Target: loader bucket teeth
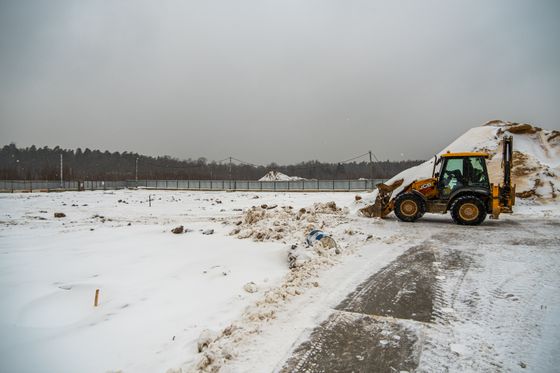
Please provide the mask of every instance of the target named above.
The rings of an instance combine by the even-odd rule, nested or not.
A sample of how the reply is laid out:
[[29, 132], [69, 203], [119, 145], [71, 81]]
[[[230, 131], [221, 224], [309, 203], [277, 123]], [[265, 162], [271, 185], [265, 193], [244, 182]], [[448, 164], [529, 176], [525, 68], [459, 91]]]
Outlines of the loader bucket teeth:
[[369, 217], [383, 217], [390, 213], [391, 209], [389, 205], [391, 198], [392, 192], [403, 184], [404, 180], [400, 179], [389, 185], [381, 183], [377, 185], [378, 190], [378, 194], [374, 203], [374, 204], [361, 209], [359, 210], [364, 216]]

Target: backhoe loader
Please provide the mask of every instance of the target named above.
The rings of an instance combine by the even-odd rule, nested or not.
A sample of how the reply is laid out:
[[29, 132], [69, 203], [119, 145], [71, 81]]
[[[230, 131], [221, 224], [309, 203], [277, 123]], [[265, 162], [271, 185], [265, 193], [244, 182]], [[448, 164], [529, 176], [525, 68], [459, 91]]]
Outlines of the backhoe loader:
[[[423, 216], [426, 212], [446, 214], [449, 210], [455, 223], [463, 225], [480, 225], [489, 213], [493, 219], [498, 219], [501, 213], [512, 213], [512, 208], [515, 202], [515, 185], [511, 185], [512, 150], [513, 140], [511, 136], [504, 136], [502, 157], [503, 179], [502, 184], [494, 184], [490, 183], [486, 164], [489, 154], [481, 152], [445, 153], [439, 157], [435, 156], [432, 177], [414, 181], [402, 189], [396, 196], [392, 198], [392, 193], [403, 184], [403, 178], [389, 185], [383, 184], [377, 184], [378, 194], [374, 204], [360, 210], [367, 217], [384, 217], [393, 211], [401, 221], [414, 222]], [[439, 172], [435, 170], [439, 164]]]

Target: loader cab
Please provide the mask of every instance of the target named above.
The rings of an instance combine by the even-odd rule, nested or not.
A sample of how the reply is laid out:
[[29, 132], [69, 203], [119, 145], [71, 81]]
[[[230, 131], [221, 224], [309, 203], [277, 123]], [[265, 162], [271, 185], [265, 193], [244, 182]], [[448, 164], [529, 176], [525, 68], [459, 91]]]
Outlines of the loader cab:
[[490, 184], [485, 160], [489, 155], [485, 153], [446, 153], [441, 156], [440, 161], [441, 165], [439, 173], [437, 174], [438, 182], [438, 189], [440, 193], [440, 198], [445, 200], [456, 194], [461, 190], [465, 189], [474, 190], [490, 190]]

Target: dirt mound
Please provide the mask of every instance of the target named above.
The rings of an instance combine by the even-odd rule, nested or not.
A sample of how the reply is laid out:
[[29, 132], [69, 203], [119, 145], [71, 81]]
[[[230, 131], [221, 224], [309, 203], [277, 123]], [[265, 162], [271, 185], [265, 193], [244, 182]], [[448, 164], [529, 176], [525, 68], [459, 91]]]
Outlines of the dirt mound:
[[502, 159], [501, 154], [503, 135], [510, 134], [514, 136], [513, 148], [512, 181], [516, 186], [516, 197], [543, 202], [557, 200], [560, 189], [560, 132], [546, 130], [531, 124], [499, 121], [492, 121], [485, 125], [496, 129], [496, 146], [486, 149], [492, 156], [488, 163], [489, 174], [492, 182], [499, 182], [503, 177], [501, 166]]
[[507, 122], [499, 120], [493, 120], [483, 124], [486, 126], [500, 127], [502, 128], [498, 131], [498, 135], [501, 135], [506, 130], [512, 134], [533, 134], [543, 130], [542, 128], [536, 127], [530, 124], [526, 123]]
[[[500, 183], [503, 179], [503, 172], [501, 168], [502, 156], [502, 140], [504, 135], [508, 134], [513, 136], [513, 150], [512, 181], [516, 186], [516, 193], [519, 198], [529, 199], [535, 202], [546, 202], [557, 201], [560, 195], [560, 132], [555, 130], [548, 130], [526, 123], [509, 122], [500, 120], [492, 120], [481, 126], [472, 128], [441, 151], [439, 155], [448, 151], [453, 152], [483, 151], [489, 154], [488, 169], [491, 183]], [[404, 179], [404, 184], [393, 192], [393, 196], [414, 181], [419, 179], [431, 177], [434, 159], [431, 160], [402, 172], [385, 183], [389, 184], [400, 179]], [[369, 199], [373, 202], [378, 194], [375, 190], [373, 194]]]

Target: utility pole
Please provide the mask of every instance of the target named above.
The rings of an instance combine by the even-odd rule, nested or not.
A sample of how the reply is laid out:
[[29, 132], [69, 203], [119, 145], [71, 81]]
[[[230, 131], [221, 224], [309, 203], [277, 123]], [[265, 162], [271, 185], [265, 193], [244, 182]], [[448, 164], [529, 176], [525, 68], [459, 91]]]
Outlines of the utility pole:
[[369, 153], [370, 167], [370, 171], [372, 183], [372, 190], [373, 188], [373, 176], [374, 174], [373, 169], [372, 152], [370, 149]]
[[61, 186], [63, 189], [63, 155], [61, 152], [60, 157], [60, 178]]
[[230, 155], [229, 160], [229, 178], [231, 182], [232, 179], [232, 158]]
[[135, 166], [135, 181], [138, 182], [138, 157], [136, 157]]

